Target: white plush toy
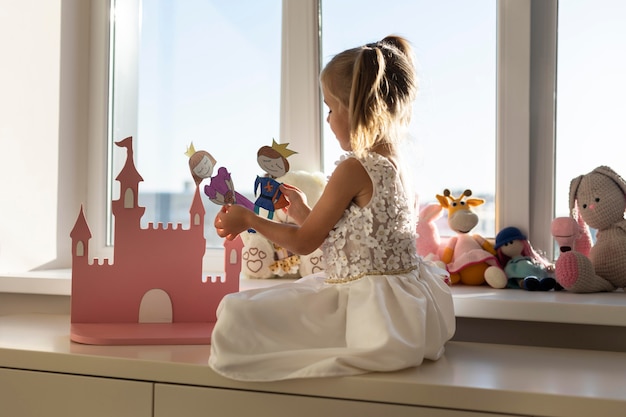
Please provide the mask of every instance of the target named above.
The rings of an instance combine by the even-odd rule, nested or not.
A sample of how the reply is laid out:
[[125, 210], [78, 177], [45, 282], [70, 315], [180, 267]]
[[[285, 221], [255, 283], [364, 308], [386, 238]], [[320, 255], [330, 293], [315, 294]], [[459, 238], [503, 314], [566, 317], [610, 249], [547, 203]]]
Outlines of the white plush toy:
[[[322, 271], [324, 267], [322, 252], [319, 248], [311, 254], [304, 256], [293, 254], [282, 248], [277, 246], [259, 233], [243, 232], [241, 236], [244, 244], [242, 251], [242, 273], [249, 278], [265, 279], [270, 278], [296, 278]], [[304, 171], [290, 171], [282, 177], [276, 178], [278, 182], [292, 185], [300, 189], [306, 195], [309, 206], [315, 205], [322, 193], [326, 183], [325, 176], [321, 173], [312, 173]], [[275, 212], [274, 220], [283, 223], [294, 223], [282, 209]]]

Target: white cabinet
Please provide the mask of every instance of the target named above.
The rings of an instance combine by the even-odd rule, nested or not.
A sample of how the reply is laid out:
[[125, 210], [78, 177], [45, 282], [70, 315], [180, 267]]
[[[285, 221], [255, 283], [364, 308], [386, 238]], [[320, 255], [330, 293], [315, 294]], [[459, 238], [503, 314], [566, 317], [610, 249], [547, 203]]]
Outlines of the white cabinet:
[[506, 415], [480, 413], [443, 409], [417, 407], [393, 404], [373, 403], [358, 401], [333, 399], [292, 395], [213, 388], [185, 386], [166, 384], [155, 384], [155, 400], [154, 417], [205, 417], [209, 416], [232, 417], [250, 416], [259, 417], [279, 417], [283, 416], [314, 417], [354, 416], [365, 417], [378, 417], [382, 416], [405, 417], [502, 417]]
[[503, 417], [511, 415], [493, 414], [382, 403], [249, 391], [133, 381], [119, 379], [82, 376], [54, 373], [0, 368], [0, 415], [15, 417], [72, 417], [76, 416], [103, 417], [198, 417], [203, 416], [238, 417], [249, 415], [256, 417], [276, 417], [296, 415], [300, 417], [343, 416], [377, 417], [382, 416], [405, 417]]
[[152, 383], [51, 373], [0, 368], [0, 415], [9, 417], [72, 417], [76, 416], [101, 417], [152, 417]]

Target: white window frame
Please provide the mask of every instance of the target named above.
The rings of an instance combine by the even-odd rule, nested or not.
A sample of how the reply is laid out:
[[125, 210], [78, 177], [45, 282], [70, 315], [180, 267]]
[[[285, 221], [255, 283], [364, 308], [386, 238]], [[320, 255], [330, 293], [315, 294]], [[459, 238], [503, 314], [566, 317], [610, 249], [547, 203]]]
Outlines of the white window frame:
[[557, 0], [498, 0], [498, 78], [497, 101], [496, 230], [513, 225], [528, 231], [529, 237], [535, 247], [544, 250], [548, 258], [553, 258], [553, 239], [550, 234], [550, 224], [554, 216], [555, 165], [556, 85], [557, 9]]
[[[551, 256], [553, 243], [548, 231], [553, 214], [554, 168], [554, 103], [556, 56], [556, 0], [498, 0], [498, 43], [497, 133], [496, 230], [511, 224], [528, 231], [532, 242]], [[283, 0], [283, 18], [280, 137], [291, 137], [292, 146], [310, 158], [300, 158], [298, 169], [317, 171], [322, 169], [321, 104], [318, 77], [320, 65], [320, 14], [318, 0]], [[100, 153], [106, 149], [101, 146], [91, 146], [89, 160], [98, 161], [89, 172], [89, 184], [101, 184], [106, 181], [101, 175], [107, 171], [99, 165], [107, 158]], [[107, 206], [97, 186], [92, 186], [89, 201], [93, 213], [93, 204], [99, 212], [93, 217], [102, 219], [100, 211]], [[205, 268], [211, 270], [220, 266], [223, 251], [210, 249], [205, 257]], [[91, 143], [101, 143], [101, 132], [109, 128], [101, 121], [90, 133]], [[136, 90], [129, 88], [124, 98], [127, 103], [136, 101]], [[98, 108], [104, 100], [96, 93], [92, 99], [92, 106]], [[106, 236], [105, 225], [99, 225], [93, 235]], [[128, 84], [136, 83], [136, 71], [126, 71], [131, 75]], [[108, 254], [111, 249], [101, 244], [97, 250]], [[94, 66], [100, 70], [107, 66]], [[98, 72], [99, 78], [107, 75]], [[133, 123], [131, 114], [128, 123]]]
[[[557, 0], [498, 0], [498, 46], [497, 133], [496, 230], [509, 224], [527, 229], [534, 245], [551, 255], [552, 241], [548, 228], [553, 217], [555, 130], [555, 89]], [[67, 247], [68, 231], [66, 227], [74, 222], [78, 207], [68, 207], [84, 202], [94, 238], [90, 246], [98, 257], [113, 257], [112, 250], [104, 244], [106, 237], [105, 219], [108, 196], [106, 192], [108, 112], [108, 57], [109, 11], [108, 2], [96, 0], [85, 2], [76, 0], [63, 3], [64, 13], [77, 16], [63, 25], [73, 24], [73, 36], [62, 39], [63, 47], [77, 48], [75, 61], [66, 67], [76, 71], [89, 71], [87, 94], [77, 87], [76, 103], [69, 103], [79, 112], [65, 111], [61, 113], [60, 125], [76, 126], [67, 135], [59, 137], [60, 147], [72, 148], [75, 176], [65, 198], [63, 218], [57, 231], [58, 252]], [[311, 158], [299, 158], [302, 165], [293, 168], [313, 171], [322, 169], [321, 146], [321, 106], [318, 76], [320, 65], [319, 43], [320, 21], [318, 0], [283, 0], [283, 49], [281, 101], [281, 137], [290, 137], [294, 147]], [[212, 271], [223, 262], [223, 250], [211, 250], [205, 257], [205, 269]], [[60, 268], [71, 268], [68, 255], [55, 265]], [[90, 39], [83, 44], [73, 44], [71, 39]], [[88, 125], [82, 122], [87, 113]]]

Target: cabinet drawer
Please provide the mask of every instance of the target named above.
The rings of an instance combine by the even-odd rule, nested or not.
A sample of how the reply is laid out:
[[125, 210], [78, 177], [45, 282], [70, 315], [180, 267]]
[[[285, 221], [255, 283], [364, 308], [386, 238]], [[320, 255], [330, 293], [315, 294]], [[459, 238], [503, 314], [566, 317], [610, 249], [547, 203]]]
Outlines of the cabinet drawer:
[[325, 398], [212, 388], [183, 386], [163, 384], [156, 384], [154, 417], [206, 417], [210, 416], [231, 417], [251, 416], [258, 417], [279, 417], [283, 416], [314, 417], [352, 416], [367, 417], [394, 416], [392, 417], [497, 417], [502, 415], [422, 407]]
[[0, 407], [2, 416], [29, 417], [49, 416], [130, 417], [152, 417], [152, 383], [70, 375], [64, 374], [28, 371], [0, 368]]

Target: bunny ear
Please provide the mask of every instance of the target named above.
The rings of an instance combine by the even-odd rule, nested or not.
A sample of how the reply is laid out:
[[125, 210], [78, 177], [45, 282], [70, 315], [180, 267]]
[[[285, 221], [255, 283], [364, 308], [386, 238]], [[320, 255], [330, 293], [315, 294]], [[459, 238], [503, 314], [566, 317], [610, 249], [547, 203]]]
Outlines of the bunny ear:
[[426, 206], [420, 211], [419, 216], [419, 220], [427, 222], [431, 222], [436, 220], [443, 215], [443, 207], [439, 204], [431, 203]]
[[570, 215], [574, 217], [574, 209], [576, 208], [576, 204], [577, 192], [581, 181], [583, 177], [582, 175], [573, 179], [570, 184], [569, 199], [569, 203]]
[[626, 181], [618, 174], [614, 170], [607, 166], [599, 166], [592, 172], [596, 172], [606, 176], [613, 180], [620, 188], [626, 196]]

